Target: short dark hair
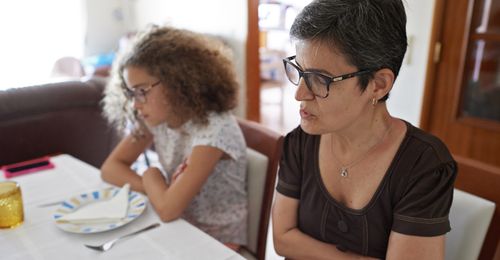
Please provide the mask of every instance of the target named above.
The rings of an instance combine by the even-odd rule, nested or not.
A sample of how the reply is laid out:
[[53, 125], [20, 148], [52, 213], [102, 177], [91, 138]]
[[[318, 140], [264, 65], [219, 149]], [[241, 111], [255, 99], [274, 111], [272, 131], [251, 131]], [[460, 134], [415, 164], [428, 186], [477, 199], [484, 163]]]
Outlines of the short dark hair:
[[[348, 62], [360, 69], [374, 69], [389, 68], [397, 78], [407, 47], [406, 22], [406, 14], [402, 0], [315, 0], [305, 7], [296, 18], [290, 30], [291, 37], [298, 40], [317, 40], [328, 44], [342, 53]], [[374, 73], [359, 76], [360, 87], [363, 92], [366, 88], [368, 83], [373, 77]], [[388, 94], [379, 100], [384, 101], [388, 99]]]

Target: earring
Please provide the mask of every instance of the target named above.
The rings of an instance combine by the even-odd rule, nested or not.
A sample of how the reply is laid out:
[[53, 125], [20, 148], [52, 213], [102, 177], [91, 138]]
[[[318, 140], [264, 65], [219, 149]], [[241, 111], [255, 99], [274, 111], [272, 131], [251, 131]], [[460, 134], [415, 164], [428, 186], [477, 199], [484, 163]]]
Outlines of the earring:
[[375, 98], [373, 98], [372, 101], [372, 105], [375, 106], [378, 102], [379, 101]]

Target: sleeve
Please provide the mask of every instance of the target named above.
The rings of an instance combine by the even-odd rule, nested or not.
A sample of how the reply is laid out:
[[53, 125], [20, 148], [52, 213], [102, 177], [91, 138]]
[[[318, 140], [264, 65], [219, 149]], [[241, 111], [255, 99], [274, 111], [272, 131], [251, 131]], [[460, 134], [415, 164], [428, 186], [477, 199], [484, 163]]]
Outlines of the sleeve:
[[428, 169], [429, 161], [432, 166], [432, 153], [428, 153], [423, 155], [419, 163], [428, 166], [419, 167], [415, 167], [416, 171], [411, 174], [404, 193], [401, 199], [396, 203], [393, 215], [394, 219], [393, 223], [392, 230], [399, 233], [418, 236], [434, 236], [443, 235], [451, 230], [448, 216], [453, 198], [454, 183], [457, 171], [456, 162], [452, 161], [436, 164], [437, 166], [425, 171], [422, 169]]
[[278, 192], [288, 197], [299, 199], [300, 197], [302, 177], [301, 164], [301, 158], [300, 153], [303, 149], [300, 145], [300, 137], [299, 139], [300, 132], [299, 127], [286, 136], [284, 140], [282, 156], [280, 161], [280, 165], [278, 175], [278, 183], [276, 189]]
[[224, 115], [213, 116], [209, 117], [209, 121], [207, 125], [195, 131], [196, 135], [193, 140], [192, 147], [199, 146], [210, 146], [221, 150], [235, 160], [246, 154], [246, 147], [242, 131], [239, 127], [235, 118], [230, 115], [222, 114]]

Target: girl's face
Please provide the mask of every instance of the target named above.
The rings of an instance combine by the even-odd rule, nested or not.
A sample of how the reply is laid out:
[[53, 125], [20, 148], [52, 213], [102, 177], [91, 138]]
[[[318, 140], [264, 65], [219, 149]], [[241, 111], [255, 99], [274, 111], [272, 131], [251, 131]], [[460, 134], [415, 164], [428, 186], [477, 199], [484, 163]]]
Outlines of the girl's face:
[[[368, 116], [373, 109], [371, 102], [372, 96], [369, 95], [370, 83], [368, 84], [367, 90], [362, 93], [358, 85], [358, 76], [344, 80], [330, 83], [328, 95], [326, 98], [317, 97], [306, 86], [305, 80], [301, 77], [295, 97], [301, 104], [300, 108], [301, 126], [304, 131], [310, 134], [323, 134], [344, 129], [354, 125], [360, 120], [366, 120]], [[349, 73], [357, 72], [358, 68], [347, 63], [343, 56], [333, 50], [325, 44], [317, 41], [301, 41], [296, 44], [296, 56], [295, 63], [304, 71], [318, 72], [331, 77], [343, 75]]]
[[176, 118], [166, 98], [166, 91], [160, 80], [152, 75], [148, 74], [146, 70], [135, 66], [129, 66], [124, 69], [123, 74], [126, 85], [129, 90], [128, 92], [133, 95], [133, 103], [134, 107], [138, 112], [138, 116], [149, 126], [156, 126], [165, 122], [171, 126], [175, 126]]

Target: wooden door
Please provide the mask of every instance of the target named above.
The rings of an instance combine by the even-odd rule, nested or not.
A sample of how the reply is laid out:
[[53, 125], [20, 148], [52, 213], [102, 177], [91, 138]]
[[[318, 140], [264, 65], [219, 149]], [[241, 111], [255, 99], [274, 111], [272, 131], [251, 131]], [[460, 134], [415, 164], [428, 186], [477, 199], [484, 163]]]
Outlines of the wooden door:
[[446, 143], [459, 165], [459, 171], [455, 187], [495, 202], [497, 207], [479, 259], [500, 259], [500, 246], [499, 242], [500, 232], [500, 0], [437, 0], [436, 5], [429, 60], [421, 123], [422, 128], [438, 136]]
[[246, 118], [250, 120], [260, 122], [260, 75], [259, 44], [258, 12], [259, 0], [247, 0], [248, 6], [248, 31], [246, 47]]

